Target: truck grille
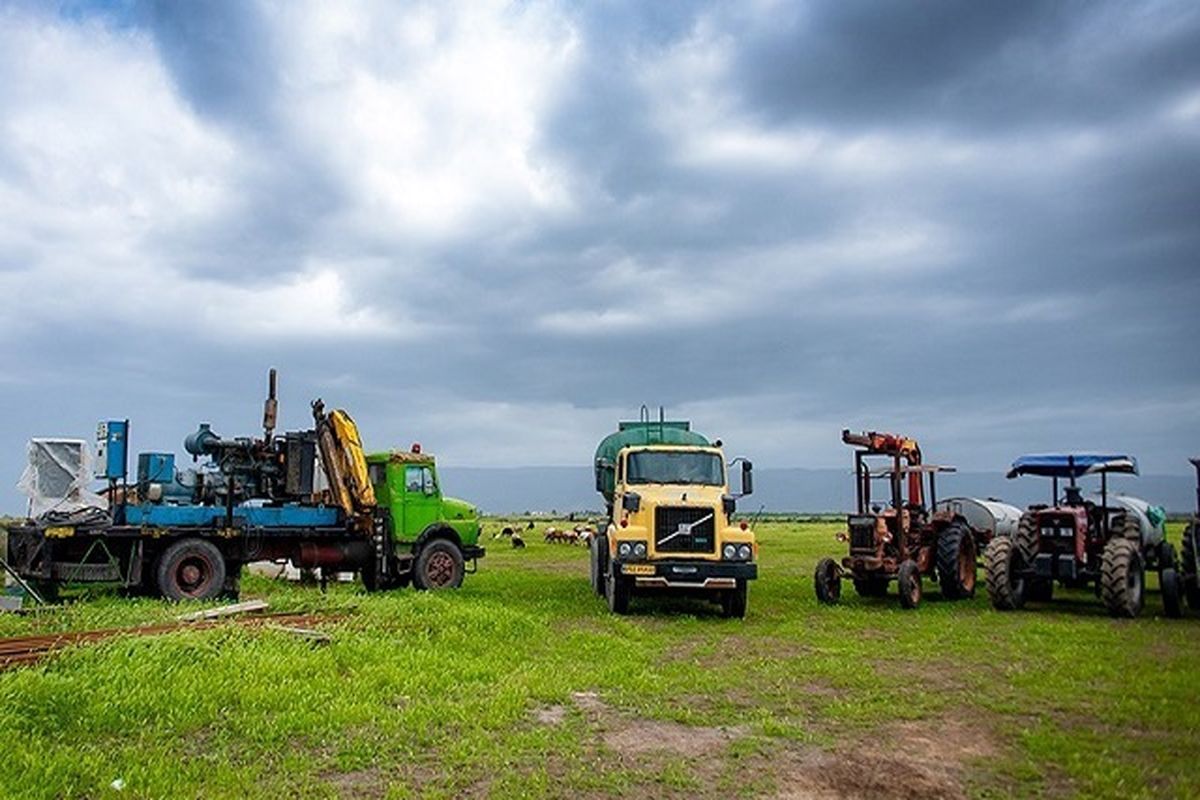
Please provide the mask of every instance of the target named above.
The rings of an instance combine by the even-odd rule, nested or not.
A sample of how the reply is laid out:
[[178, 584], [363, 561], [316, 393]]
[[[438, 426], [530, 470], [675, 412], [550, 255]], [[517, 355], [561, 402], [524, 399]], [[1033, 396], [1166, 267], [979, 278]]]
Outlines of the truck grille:
[[715, 532], [715, 509], [699, 507], [659, 507], [655, 513], [655, 547], [658, 552], [674, 552], [713, 553], [716, 547]]

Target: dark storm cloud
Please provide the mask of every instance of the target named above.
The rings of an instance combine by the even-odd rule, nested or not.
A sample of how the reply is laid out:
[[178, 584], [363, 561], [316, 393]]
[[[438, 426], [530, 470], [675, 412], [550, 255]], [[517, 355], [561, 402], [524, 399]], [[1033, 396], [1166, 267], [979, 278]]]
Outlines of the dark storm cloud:
[[1065, 2], [969, 3], [941, 0], [913, 5], [860, 2], [791, 5], [768, 21], [753, 20], [744, 34], [734, 79], [747, 96], [746, 111], [779, 120], [802, 119], [849, 126], [954, 126], [985, 132], [1001, 129], [1107, 122], [1133, 112], [1145, 112], [1171, 93], [1193, 86], [1200, 74], [1195, 52], [1200, 12], [1189, 4], [1140, 4]]
[[183, 94], [203, 115], [220, 117], [226, 123], [256, 129], [269, 117], [277, 98], [278, 82], [273, 34], [257, 6], [235, 0], [218, 0], [201, 3], [147, 2], [143, 9], [144, 16], [158, 44], [159, 52]]

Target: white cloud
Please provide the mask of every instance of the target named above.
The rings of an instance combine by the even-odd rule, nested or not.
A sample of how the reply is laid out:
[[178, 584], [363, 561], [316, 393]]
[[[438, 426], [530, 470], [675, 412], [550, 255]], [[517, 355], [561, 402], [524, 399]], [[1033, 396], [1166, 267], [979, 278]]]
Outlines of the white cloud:
[[488, 2], [435, 3], [400, 7], [386, 2], [355, 18], [320, 2], [288, 6], [280, 39], [288, 44], [281, 66], [285, 94], [279, 104], [294, 135], [328, 163], [349, 193], [357, 225], [395, 236], [443, 238], [461, 235], [464, 227], [509, 222], [527, 213], [554, 213], [570, 203], [560, 176], [534, 153], [539, 120], [577, 55], [576, 35], [550, 5], [536, 3], [518, 7], [492, 0]]

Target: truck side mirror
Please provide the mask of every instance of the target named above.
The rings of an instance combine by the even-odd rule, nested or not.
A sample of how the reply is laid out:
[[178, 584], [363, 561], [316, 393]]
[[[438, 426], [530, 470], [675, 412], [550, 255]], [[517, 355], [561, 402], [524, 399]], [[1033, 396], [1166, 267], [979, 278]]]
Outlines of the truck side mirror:
[[626, 511], [632, 513], [637, 513], [640, 509], [640, 494], [629, 492], [622, 496], [622, 508]]
[[748, 460], [743, 460], [741, 466], [741, 496], [747, 496], [753, 493], [753, 481], [752, 472], [753, 468], [752, 463]]
[[595, 467], [594, 471], [595, 475], [596, 491], [602, 494], [613, 491], [614, 486], [610, 486], [606, 478], [611, 475], [615, 478], [615, 470], [613, 462], [606, 459], [597, 459], [595, 463]]

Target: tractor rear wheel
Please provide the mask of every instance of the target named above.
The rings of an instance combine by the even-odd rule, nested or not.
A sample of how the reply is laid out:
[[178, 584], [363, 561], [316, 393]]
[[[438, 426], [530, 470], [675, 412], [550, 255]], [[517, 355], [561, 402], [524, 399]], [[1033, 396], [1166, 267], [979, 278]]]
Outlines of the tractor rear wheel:
[[877, 576], [871, 576], [864, 578], [854, 578], [853, 583], [856, 593], [861, 597], [882, 597], [886, 596], [889, 582], [888, 578]]
[[1144, 601], [1144, 571], [1142, 558], [1136, 542], [1129, 539], [1114, 537], [1106, 545], [1103, 553], [1101, 573], [1101, 597], [1112, 616], [1135, 617], [1141, 612]]
[[1032, 564], [1038, 549], [1039, 530], [1036, 513], [1032, 512], [1025, 512], [1020, 517], [1016, 536], [1016, 540], [1024, 565]]
[[814, 575], [814, 584], [816, 596], [819, 602], [826, 604], [834, 604], [839, 601], [841, 584], [840, 569], [835, 561], [831, 558], [823, 558], [817, 564]]
[[1197, 564], [1197, 557], [1200, 553], [1200, 522], [1194, 521], [1184, 531], [1182, 542], [1182, 557], [1180, 575], [1183, 590], [1189, 606], [1195, 611], [1200, 611], [1200, 571]]
[[1110, 533], [1112, 538], [1123, 538], [1136, 542], [1140, 542], [1141, 538], [1141, 530], [1139, 522], [1135, 515], [1122, 513], [1114, 516], [1110, 522]]
[[901, 606], [906, 609], [914, 609], [919, 605], [922, 598], [922, 578], [919, 567], [916, 562], [910, 559], [900, 563], [897, 580]]
[[1024, 605], [1026, 580], [1017, 574], [1025, 565], [1021, 549], [1011, 537], [995, 537], [985, 550], [985, 579], [990, 602], [995, 609], [1005, 611], [1020, 609]]
[[942, 532], [937, 541], [936, 560], [938, 576], [942, 594], [949, 599], [966, 599], [974, 596], [976, 584], [976, 550], [973, 535], [966, 525], [960, 522], [953, 522]]

